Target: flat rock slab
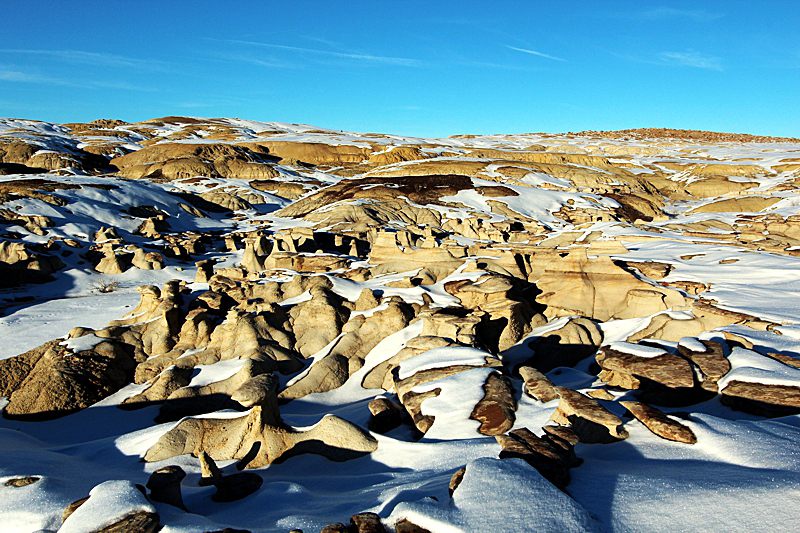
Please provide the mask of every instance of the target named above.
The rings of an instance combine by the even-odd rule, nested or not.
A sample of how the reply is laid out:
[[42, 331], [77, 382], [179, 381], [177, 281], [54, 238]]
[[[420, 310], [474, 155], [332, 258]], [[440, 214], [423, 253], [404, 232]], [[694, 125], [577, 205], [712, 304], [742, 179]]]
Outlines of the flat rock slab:
[[558, 406], [551, 418], [553, 422], [563, 425], [571, 425], [581, 442], [588, 443], [609, 443], [628, 438], [628, 433], [622, 426], [622, 421], [615, 415], [602, 406], [598, 401], [573, 390], [563, 387], [556, 388], [560, 398]]
[[693, 444], [697, 442], [697, 438], [693, 431], [688, 427], [680, 423], [669, 418], [666, 414], [655, 408], [642, 403], [630, 401], [624, 401], [619, 403], [628, 409], [635, 418], [641, 422], [654, 434], [665, 439], [684, 443]]

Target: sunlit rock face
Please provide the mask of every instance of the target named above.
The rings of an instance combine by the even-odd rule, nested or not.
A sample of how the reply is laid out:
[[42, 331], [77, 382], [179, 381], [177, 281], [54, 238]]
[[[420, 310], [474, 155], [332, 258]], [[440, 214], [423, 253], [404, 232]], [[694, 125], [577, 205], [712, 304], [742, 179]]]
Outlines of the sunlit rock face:
[[800, 438], [794, 418], [800, 411], [800, 258], [800, 141], [675, 130], [474, 136], [424, 139], [242, 120], [166, 117], [137, 123], [108, 120], [62, 125], [13, 119], [0, 119], [0, 390], [4, 418], [0, 421], [0, 522], [10, 529], [225, 531], [438, 531], [600, 530], [686, 531], [706, 522], [778, 531], [774, 508], [792, 514], [800, 467], [788, 443]]

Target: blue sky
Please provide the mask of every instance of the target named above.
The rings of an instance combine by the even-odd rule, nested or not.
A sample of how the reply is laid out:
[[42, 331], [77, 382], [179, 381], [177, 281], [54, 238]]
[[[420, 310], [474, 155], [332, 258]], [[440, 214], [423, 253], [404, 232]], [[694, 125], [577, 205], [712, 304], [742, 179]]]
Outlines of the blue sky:
[[60, 122], [113, 118], [136, 121], [167, 115], [218, 116], [301, 123], [344, 130], [428, 136], [474, 133], [560, 132], [641, 127], [669, 127], [800, 137], [800, 4], [795, 1], [521, 1], [318, 1], [244, 2], [144, 0], [85, 1], [3, 1], [5, 25], [0, 35], [0, 115]]

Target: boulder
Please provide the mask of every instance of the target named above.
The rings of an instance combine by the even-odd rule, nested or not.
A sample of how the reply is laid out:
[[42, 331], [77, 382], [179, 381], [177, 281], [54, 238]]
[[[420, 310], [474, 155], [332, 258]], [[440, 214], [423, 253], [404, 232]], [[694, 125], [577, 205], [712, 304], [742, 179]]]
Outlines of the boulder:
[[195, 263], [195, 265], [197, 268], [197, 272], [194, 281], [198, 283], [208, 283], [211, 278], [214, 274], [214, 265], [216, 263], [212, 260], [203, 260]]
[[518, 372], [524, 381], [523, 392], [527, 395], [541, 402], [545, 403], [559, 398], [555, 385], [543, 374], [533, 367], [523, 366], [518, 369]]
[[551, 443], [547, 438], [540, 438], [526, 428], [521, 428], [510, 432], [506, 435], [497, 435], [495, 438], [502, 448], [499, 457], [503, 459], [510, 458], [519, 458], [524, 460], [538, 471], [546, 479], [563, 491], [569, 483], [570, 479], [569, 468], [575, 465], [573, 461], [574, 456], [571, 445], [568, 449]]
[[731, 364], [725, 356], [726, 347], [718, 342], [683, 337], [679, 342], [678, 349], [679, 354], [691, 361], [696, 368], [701, 372], [700, 383], [702, 388], [711, 392], [718, 392], [717, 381], [731, 370]]
[[350, 520], [351, 528], [355, 530], [354, 533], [386, 533], [386, 530], [382, 523], [380, 518], [376, 513], [370, 512], [364, 512], [351, 516]]
[[385, 397], [378, 397], [370, 401], [368, 405], [371, 415], [368, 425], [368, 429], [375, 433], [384, 434], [393, 429], [401, 425], [403, 418], [403, 407], [399, 404], [390, 400]]
[[739, 347], [734, 347], [728, 356], [732, 369], [718, 382], [722, 403], [732, 408], [761, 416], [783, 416], [800, 412], [800, 369], [787, 365], [772, 357], [762, 355], [754, 351]]
[[581, 443], [610, 443], [628, 438], [628, 432], [624, 428], [620, 419], [606, 409], [596, 400], [573, 390], [563, 387], [556, 387], [560, 400], [557, 408], [550, 419], [557, 424], [571, 426]]
[[157, 470], [151, 474], [146, 486], [151, 491], [150, 496], [151, 500], [164, 503], [186, 510], [182, 497], [180, 484], [186, 474], [180, 466], [171, 465]]

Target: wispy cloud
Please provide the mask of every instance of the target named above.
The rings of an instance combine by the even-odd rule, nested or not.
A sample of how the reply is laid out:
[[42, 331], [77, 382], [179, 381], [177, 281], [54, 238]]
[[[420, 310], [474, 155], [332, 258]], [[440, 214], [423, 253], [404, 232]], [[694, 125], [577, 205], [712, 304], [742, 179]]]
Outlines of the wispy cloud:
[[122, 81], [82, 79], [77, 81], [41, 75], [35, 72], [28, 72], [19, 69], [13, 66], [4, 66], [0, 65], [0, 82], [25, 83], [49, 85], [54, 85], [87, 89], [102, 89], [125, 90], [152, 92], [158, 90], [153, 87], [147, 87], [130, 84]]
[[508, 45], [505, 46], [508, 48], [517, 51], [549, 59], [559, 61], [566, 61], [565, 59], [557, 57], [536, 51], [528, 49], [520, 48]]
[[47, 50], [25, 49], [0, 49], [0, 53], [9, 54], [15, 54], [36, 55], [73, 63], [119, 68], [133, 68], [153, 70], [166, 68], [167, 64], [164, 62], [156, 60], [134, 58], [106, 53], [89, 52], [76, 50]]
[[676, 65], [722, 71], [722, 60], [717, 57], [705, 55], [692, 51], [686, 52], [664, 52], [659, 55], [659, 59], [663, 62]]
[[660, 20], [680, 18], [687, 18], [699, 22], [715, 20], [725, 16], [724, 14], [716, 13], [712, 13], [702, 10], [687, 10], [664, 6], [660, 6], [648, 10], [631, 13], [632, 18], [636, 18], [644, 20]]
[[350, 53], [293, 46], [265, 43], [251, 41], [229, 40], [226, 42], [256, 46], [289, 51], [355, 60], [364, 62], [388, 64], [397, 66], [416, 67], [425, 65], [422, 61], [415, 59], [399, 57], [380, 56], [360, 53]]
[[44, 76], [38, 74], [17, 70], [13, 67], [6, 67], [0, 66], [0, 81], [22, 83], [39, 83], [70, 86], [79, 86], [66, 80]]
[[204, 59], [208, 59], [218, 61], [243, 63], [268, 68], [279, 68], [298, 69], [303, 68], [302, 65], [273, 58], [255, 57], [238, 54], [230, 54], [220, 53], [214, 58], [205, 57]]
[[501, 63], [464, 59], [452, 60], [447, 64], [450, 65], [460, 67], [467, 67], [473, 69], [477, 68], [482, 69], [501, 69], [506, 70], [532, 72], [541, 71], [542, 67], [534, 67], [527, 65], [523, 65], [507, 63]]

